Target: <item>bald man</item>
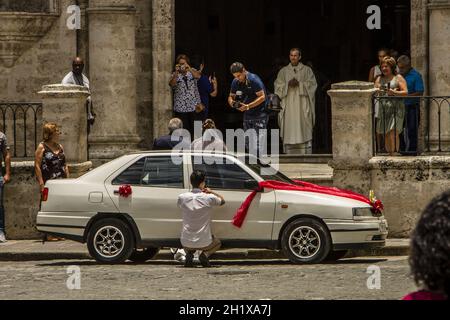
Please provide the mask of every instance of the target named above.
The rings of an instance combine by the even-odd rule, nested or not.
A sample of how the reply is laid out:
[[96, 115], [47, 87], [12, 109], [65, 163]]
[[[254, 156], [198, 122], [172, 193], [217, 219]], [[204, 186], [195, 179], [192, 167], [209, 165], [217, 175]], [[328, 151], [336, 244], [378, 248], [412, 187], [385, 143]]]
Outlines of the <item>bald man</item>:
[[[89, 85], [89, 81], [87, 77], [83, 74], [84, 64], [83, 59], [77, 56], [72, 63], [72, 71], [67, 74], [62, 81], [62, 84], [67, 84], [83, 86], [89, 90], [90, 89]], [[95, 114], [92, 109], [91, 97], [89, 96], [87, 99], [87, 108], [88, 124], [93, 125], [95, 118]], [[88, 130], [91, 128], [88, 126]]]

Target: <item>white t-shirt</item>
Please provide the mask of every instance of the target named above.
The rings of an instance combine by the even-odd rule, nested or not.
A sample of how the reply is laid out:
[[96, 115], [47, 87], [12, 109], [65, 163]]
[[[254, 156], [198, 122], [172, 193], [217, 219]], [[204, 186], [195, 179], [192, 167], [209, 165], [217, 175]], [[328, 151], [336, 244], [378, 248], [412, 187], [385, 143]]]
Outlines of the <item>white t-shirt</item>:
[[212, 244], [211, 223], [211, 209], [212, 207], [221, 205], [221, 199], [214, 195], [205, 193], [198, 189], [195, 189], [189, 192], [179, 195], [178, 200], [178, 207], [182, 210], [183, 224], [180, 240], [183, 247], [192, 248], [204, 248]]

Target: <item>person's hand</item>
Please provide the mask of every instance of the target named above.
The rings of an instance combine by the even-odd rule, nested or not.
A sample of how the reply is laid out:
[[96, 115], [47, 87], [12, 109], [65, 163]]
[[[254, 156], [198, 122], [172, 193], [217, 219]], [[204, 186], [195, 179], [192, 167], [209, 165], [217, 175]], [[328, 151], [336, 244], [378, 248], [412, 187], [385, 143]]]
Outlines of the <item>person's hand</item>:
[[41, 195], [44, 189], [45, 185], [46, 184], [42, 183], [40, 185], [40, 189]]
[[389, 89], [387, 92], [388, 96], [396, 96], [396, 94], [395, 90]]
[[217, 78], [215, 77], [210, 76], [209, 79], [210, 83], [215, 87], [217, 87]]
[[294, 88], [299, 86], [299, 83], [297, 79], [295, 78], [291, 79], [288, 83], [288, 86]]
[[5, 174], [5, 177], [4, 175], [3, 180], [4, 184], [8, 184], [6, 183], [10, 182], [10, 175], [9, 174]]
[[204, 193], [211, 194], [212, 193], [211, 189], [206, 187], [202, 190]]
[[242, 112], [248, 111], [249, 109], [249, 105], [245, 104], [241, 104], [241, 106], [238, 110]]

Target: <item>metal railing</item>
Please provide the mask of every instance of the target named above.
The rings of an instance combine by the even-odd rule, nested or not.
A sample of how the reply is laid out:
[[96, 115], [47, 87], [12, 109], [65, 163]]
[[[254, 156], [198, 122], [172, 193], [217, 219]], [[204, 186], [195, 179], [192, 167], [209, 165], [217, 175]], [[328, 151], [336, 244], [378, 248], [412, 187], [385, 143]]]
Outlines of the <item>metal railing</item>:
[[[450, 153], [450, 96], [427, 96], [407, 97], [385, 96], [373, 95], [373, 133], [374, 155], [398, 155], [439, 154]], [[416, 137], [416, 143], [414, 143], [414, 139], [410, 139], [411, 135]], [[413, 147], [409, 146], [413, 140]], [[416, 111], [417, 116], [413, 115]]]
[[5, 102], [0, 102], [0, 108], [2, 124], [1, 131], [6, 134], [12, 157], [17, 158], [29, 158], [34, 156], [34, 150], [36, 150], [38, 143], [37, 139], [38, 135], [38, 117], [40, 112], [42, 112], [42, 103], [26, 102], [19, 103]]

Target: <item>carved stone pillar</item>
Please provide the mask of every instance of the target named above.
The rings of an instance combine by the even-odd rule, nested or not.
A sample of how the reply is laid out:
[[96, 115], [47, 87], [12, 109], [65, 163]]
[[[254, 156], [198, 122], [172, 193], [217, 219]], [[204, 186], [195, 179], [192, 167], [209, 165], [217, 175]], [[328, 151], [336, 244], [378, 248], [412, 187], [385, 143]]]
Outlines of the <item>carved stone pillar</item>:
[[136, 102], [136, 48], [135, 44], [136, 12], [133, 0], [91, 0], [87, 10], [89, 17], [89, 62], [92, 99], [97, 118], [90, 135], [90, 158], [101, 162], [109, 160], [130, 152], [136, 151], [141, 138], [137, 135]]
[[175, 47], [175, 0], [152, 0], [153, 24], [152, 28], [153, 60], [153, 132], [155, 137], [167, 134], [167, 126], [169, 121], [172, 116], [172, 93], [168, 83], [169, 83], [173, 66]]

